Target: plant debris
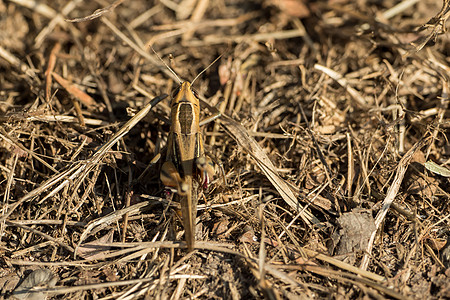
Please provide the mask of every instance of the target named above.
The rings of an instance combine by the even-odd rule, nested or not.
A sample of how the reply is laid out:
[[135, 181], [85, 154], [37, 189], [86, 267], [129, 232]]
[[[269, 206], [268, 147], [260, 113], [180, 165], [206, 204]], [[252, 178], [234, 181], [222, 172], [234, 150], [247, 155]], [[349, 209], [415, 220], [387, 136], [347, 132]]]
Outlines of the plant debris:
[[[450, 161], [449, 108], [450, 41], [447, 33], [450, 1], [410, 0], [398, 1], [300, 0], [228, 1], [191, 0], [127, 1], [0, 0], [0, 193], [0, 298], [43, 299], [215, 299], [382, 298], [411, 299], [450, 298], [450, 217], [449, 177]], [[220, 117], [202, 126], [206, 152], [216, 164], [216, 174], [207, 190], [199, 191], [195, 251], [187, 252], [179, 210], [181, 205], [166, 195], [159, 175], [170, 126], [170, 98], [178, 83], [177, 77], [191, 81], [201, 100], [201, 118], [206, 120], [219, 113]]]

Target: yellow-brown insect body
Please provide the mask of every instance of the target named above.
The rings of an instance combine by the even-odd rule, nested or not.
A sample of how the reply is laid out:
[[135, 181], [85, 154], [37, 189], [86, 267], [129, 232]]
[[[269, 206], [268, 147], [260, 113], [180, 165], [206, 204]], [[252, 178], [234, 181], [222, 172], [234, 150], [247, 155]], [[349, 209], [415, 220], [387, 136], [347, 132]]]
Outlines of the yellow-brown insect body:
[[192, 90], [190, 82], [185, 81], [180, 86], [179, 90], [173, 98], [171, 102], [171, 120], [172, 118], [171, 128], [172, 132], [188, 135], [196, 134], [200, 132], [199, 124], [200, 120], [199, 121], [200, 106], [198, 98], [194, 94]]
[[202, 135], [200, 131], [199, 122], [200, 107], [198, 98], [194, 95], [189, 82], [183, 82], [179, 90], [173, 98], [171, 102], [171, 129], [169, 134], [166, 161], [163, 166], [161, 174], [161, 179], [165, 186], [176, 189], [181, 205], [182, 218], [185, 231], [186, 242], [190, 251], [194, 249], [195, 235], [195, 227], [197, 200], [198, 178], [202, 177], [196, 165], [196, 160], [204, 155]]

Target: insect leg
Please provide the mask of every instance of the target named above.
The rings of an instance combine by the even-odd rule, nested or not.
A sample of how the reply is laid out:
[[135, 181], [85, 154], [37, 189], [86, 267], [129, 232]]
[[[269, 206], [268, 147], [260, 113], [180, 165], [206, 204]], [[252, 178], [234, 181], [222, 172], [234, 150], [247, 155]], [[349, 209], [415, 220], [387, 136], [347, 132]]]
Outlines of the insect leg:
[[214, 176], [215, 172], [214, 164], [209, 156], [201, 156], [196, 159], [196, 164], [197, 168], [201, 171], [201, 179], [202, 187], [207, 190], [210, 181], [213, 176]]
[[186, 194], [189, 190], [189, 186], [181, 177], [177, 169], [174, 164], [170, 161], [166, 161], [161, 168], [160, 177], [161, 180], [165, 186], [171, 189], [175, 189], [178, 194], [182, 195], [186, 195]]

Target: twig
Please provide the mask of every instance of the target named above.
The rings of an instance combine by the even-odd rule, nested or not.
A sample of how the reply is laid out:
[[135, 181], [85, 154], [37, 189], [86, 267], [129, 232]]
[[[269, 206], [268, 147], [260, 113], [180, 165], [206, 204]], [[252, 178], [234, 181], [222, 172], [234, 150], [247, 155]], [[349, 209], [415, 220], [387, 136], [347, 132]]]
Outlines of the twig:
[[294, 38], [303, 36], [303, 31], [298, 29], [291, 30], [279, 31], [274, 32], [242, 35], [230, 36], [223, 36], [211, 35], [203, 37], [201, 40], [192, 40], [184, 42], [185, 46], [196, 47], [200, 47], [210, 45], [228, 43], [232, 42], [237, 43], [249, 42], [251, 41], [258, 42], [265, 41], [273, 39], [280, 40]]
[[49, 103], [50, 101], [52, 78], [52, 76], [51, 76], [56, 64], [56, 56], [60, 50], [61, 49], [61, 45], [58, 41], [58, 43], [56, 43], [51, 52], [50, 55], [47, 68], [45, 72], [46, 80], [46, 85], [45, 92], [46, 102]]
[[383, 12], [382, 17], [384, 19], [388, 20], [407, 9], [413, 5], [420, 1], [421, 0], [404, 0], [393, 7]]
[[[193, 22], [199, 22], [203, 17], [209, 4], [209, 0], [197, 0], [197, 5], [194, 11], [191, 16], [190, 21]], [[195, 31], [193, 30], [189, 30], [184, 33], [182, 37], [183, 40], [187, 40], [191, 39]]]
[[319, 64], [315, 64], [314, 67], [316, 69], [323, 72], [339, 83], [340, 85], [346, 89], [346, 90], [358, 104], [362, 107], [366, 107], [368, 103], [360, 93], [352, 87], [350, 85], [346, 79], [340, 74], [326, 67]]
[[19, 70], [34, 80], [38, 83], [40, 82], [34, 71], [25, 64], [19, 59], [12, 54], [7, 50], [5, 49], [0, 45], [0, 57], [7, 61], [10, 64], [15, 68]]
[[149, 54], [147, 52], [132, 41], [126, 36], [113, 24], [107, 19], [105, 18], [101, 18], [101, 21], [110, 28], [113, 32], [115, 34], [124, 42], [127, 44], [132, 48], [139, 54], [150, 62], [157, 67], [170, 78], [171, 78], [177, 82], [178, 82], [177, 78], [163, 65], [156, 59]]
[[391, 185], [388, 190], [382, 206], [375, 219], [375, 223], [376, 229], [372, 232], [367, 248], [360, 267], [362, 270], [366, 270], [368, 266], [371, 252], [372, 252], [373, 245], [377, 232], [381, 225], [387, 213], [399, 190], [400, 186], [402, 182], [407, 169], [412, 158], [414, 153], [430, 140], [429, 138], [425, 138], [416, 143], [403, 157], [398, 164], [396, 174], [394, 179]]
[[[54, 195], [62, 189], [77, 180], [73, 189], [76, 190], [86, 176], [99, 162], [118, 141], [143, 118], [147, 115], [151, 108], [168, 96], [166, 95], [162, 95], [155, 98], [132, 118], [106, 143], [87, 161], [77, 163], [67, 170], [63, 172], [59, 173], [50, 166], [57, 174], [42, 184], [42, 185], [25, 195], [14, 203], [0, 219], [0, 221], [7, 219], [10, 214], [22, 203], [31, 199], [46, 191], [62, 180], [60, 185], [55, 188], [40, 201], [42, 201]], [[16, 145], [28, 153], [31, 152], [19, 144]], [[43, 161], [37, 156], [33, 152], [29, 153], [38, 160]], [[0, 134], [5, 140], [10, 141], [9, 139]], [[42, 163], [48, 165], [44, 160]], [[11, 144], [14, 144], [11, 140]]]
[[90, 21], [100, 17], [107, 13], [112, 11], [125, 0], [118, 0], [116, 1], [110, 5], [100, 9], [95, 10], [92, 14], [85, 17], [76, 18], [72, 19], [65, 19], [66, 22], [73, 22], [71, 23]]
[[70, 94], [82, 102], [82, 103], [88, 107], [90, 107], [96, 104], [95, 100], [87, 94], [81, 90], [75, 85], [70, 83], [65, 79], [60, 76], [56, 73], [52, 72], [52, 74], [56, 81], [64, 87], [67, 91]]
[[70, 246], [56, 239], [49, 235], [35, 229], [28, 226], [24, 225], [11, 221], [5, 221], [5, 223], [9, 226], [13, 226], [18, 227], [31, 232], [37, 234], [41, 236], [49, 241], [53, 242], [59, 245], [67, 250], [72, 253], [74, 252], [74, 249]]

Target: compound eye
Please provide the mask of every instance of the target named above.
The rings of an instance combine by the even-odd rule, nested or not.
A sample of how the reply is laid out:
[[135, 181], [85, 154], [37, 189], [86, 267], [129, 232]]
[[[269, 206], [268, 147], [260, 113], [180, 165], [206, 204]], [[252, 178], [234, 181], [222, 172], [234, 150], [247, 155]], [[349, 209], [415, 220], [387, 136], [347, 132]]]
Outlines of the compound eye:
[[181, 87], [181, 86], [177, 88], [172, 92], [172, 98], [175, 98], [180, 91]]
[[198, 100], [199, 97], [197, 91], [193, 88], [191, 86], [191, 90], [194, 95]]

